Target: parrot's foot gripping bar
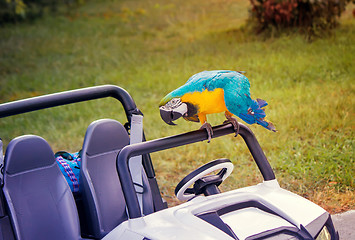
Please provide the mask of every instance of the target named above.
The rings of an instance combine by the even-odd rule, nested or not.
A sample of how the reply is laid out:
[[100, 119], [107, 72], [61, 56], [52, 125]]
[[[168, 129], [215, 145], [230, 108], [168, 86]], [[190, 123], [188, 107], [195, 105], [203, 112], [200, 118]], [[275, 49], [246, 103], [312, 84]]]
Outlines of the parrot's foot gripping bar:
[[232, 117], [228, 117], [227, 120], [226, 119], [223, 123], [224, 125], [227, 124], [231, 123], [234, 129], [235, 135], [234, 137], [237, 137], [239, 133], [239, 127], [240, 129], [239, 122], [237, 121], [238, 120]]

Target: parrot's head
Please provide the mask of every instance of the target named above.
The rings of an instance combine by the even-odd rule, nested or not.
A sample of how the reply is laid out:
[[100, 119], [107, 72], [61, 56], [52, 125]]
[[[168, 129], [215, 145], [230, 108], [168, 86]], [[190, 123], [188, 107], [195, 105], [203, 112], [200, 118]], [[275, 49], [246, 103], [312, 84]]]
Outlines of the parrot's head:
[[167, 102], [162, 100], [162, 101], [159, 108], [161, 117], [167, 124], [172, 125], [176, 125], [176, 124], [172, 122], [178, 119], [183, 116], [187, 116], [188, 110], [188, 106], [186, 103], [182, 102], [180, 98], [173, 98]]

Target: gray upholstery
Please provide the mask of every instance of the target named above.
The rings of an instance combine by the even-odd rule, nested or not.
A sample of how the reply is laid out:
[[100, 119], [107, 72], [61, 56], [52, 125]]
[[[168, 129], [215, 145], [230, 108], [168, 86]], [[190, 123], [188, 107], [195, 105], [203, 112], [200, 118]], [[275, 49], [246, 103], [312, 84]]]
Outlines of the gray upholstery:
[[[129, 137], [127, 132], [121, 123], [111, 119], [103, 119], [93, 122], [88, 128], [85, 137], [82, 150], [82, 165], [80, 175], [81, 180], [80, 185], [85, 213], [87, 219], [89, 234], [97, 238], [101, 238], [121, 223], [127, 219], [126, 209], [126, 205], [116, 167], [116, 158], [120, 150], [125, 146], [129, 144]], [[143, 178], [145, 187], [143, 195], [145, 200], [144, 207], [144, 212], [148, 214], [154, 211], [150, 188], [149, 187], [147, 178], [144, 174]]]
[[49, 239], [53, 240], [74, 239], [80, 239], [80, 228], [78, 215], [75, 203], [70, 189], [55, 160], [53, 152], [51, 148], [43, 138], [32, 135], [27, 135], [13, 139], [8, 145], [5, 156], [4, 186], [3, 188], [10, 212], [10, 217], [13, 225], [16, 238], [20, 240], [27, 239]]

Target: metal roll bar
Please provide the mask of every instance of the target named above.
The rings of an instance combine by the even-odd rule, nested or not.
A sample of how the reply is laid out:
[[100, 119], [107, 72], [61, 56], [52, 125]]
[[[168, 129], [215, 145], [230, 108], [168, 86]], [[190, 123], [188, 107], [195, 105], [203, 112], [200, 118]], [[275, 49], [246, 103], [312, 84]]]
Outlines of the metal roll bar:
[[135, 111], [139, 112], [134, 101], [127, 91], [117, 86], [113, 85], [104, 85], [98, 86], [85, 88], [74, 90], [51, 94], [36, 97], [5, 103], [0, 105], [0, 118], [6, 117], [47, 108], [70, 104], [80, 102], [97, 99], [101, 98], [112, 97], [120, 101], [124, 108], [128, 121], [130, 122], [132, 113]]

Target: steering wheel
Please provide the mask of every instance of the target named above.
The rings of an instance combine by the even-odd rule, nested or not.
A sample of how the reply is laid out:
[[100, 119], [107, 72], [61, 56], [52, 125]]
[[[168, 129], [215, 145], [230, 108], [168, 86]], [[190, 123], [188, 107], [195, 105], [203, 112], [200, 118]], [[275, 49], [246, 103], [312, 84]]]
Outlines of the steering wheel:
[[[210, 162], [200, 167], [189, 174], [180, 181], [175, 189], [175, 194], [180, 201], [188, 200], [199, 194], [203, 193], [207, 195], [215, 194], [217, 192], [208, 194], [209, 193], [205, 191], [208, 186], [212, 186], [219, 191], [217, 187], [230, 175], [233, 170], [234, 166], [232, 162], [228, 159], [222, 158], [224, 159], [218, 159]], [[220, 169], [222, 170], [215, 175], [207, 175]], [[195, 184], [193, 188], [188, 188], [191, 184]]]

